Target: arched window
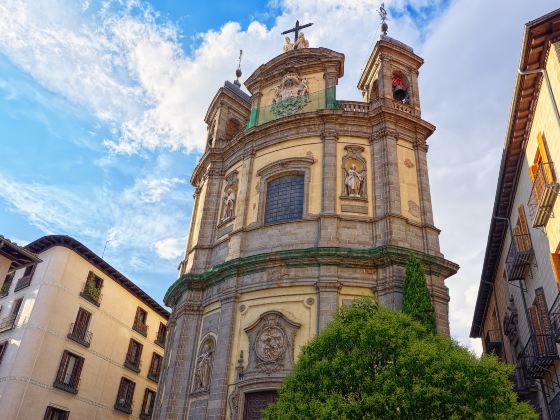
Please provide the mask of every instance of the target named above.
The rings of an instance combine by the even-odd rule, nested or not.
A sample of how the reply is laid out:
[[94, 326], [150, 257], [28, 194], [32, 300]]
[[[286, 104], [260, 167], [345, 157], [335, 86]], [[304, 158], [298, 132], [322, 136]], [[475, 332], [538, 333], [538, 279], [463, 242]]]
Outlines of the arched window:
[[304, 202], [304, 175], [288, 175], [271, 180], [268, 184], [266, 197], [265, 224], [284, 221], [298, 220], [303, 218]]

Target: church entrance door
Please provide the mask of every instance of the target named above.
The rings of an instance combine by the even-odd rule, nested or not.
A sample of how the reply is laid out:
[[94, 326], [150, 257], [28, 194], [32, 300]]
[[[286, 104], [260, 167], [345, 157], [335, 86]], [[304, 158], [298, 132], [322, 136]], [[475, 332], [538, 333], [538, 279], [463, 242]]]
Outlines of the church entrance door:
[[245, 394], [245, 408], [244, 413], [243, 420], [258, 420], [262, 419], [261, 411], [265, 408], [270, 404], [276, 401], [278, 396], [276, 391], [262, 391], [258, 392], [254, 392]]

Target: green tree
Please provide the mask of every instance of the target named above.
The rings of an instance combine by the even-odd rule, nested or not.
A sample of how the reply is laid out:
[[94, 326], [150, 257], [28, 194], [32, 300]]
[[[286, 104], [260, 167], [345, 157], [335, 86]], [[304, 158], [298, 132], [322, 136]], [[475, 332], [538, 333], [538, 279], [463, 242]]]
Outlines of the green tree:
[[418, 321], [426, 327], [428, 331], [435, 333], [436, 329], [435, 321], [434, 310], [431, 300], [430, 293], [426, 284], [424, 271], [421, 266], [420, 262], [415, 256], [410, 255], [407, 260], [405, 276], [403, 288], [403, 299], [402, 312], [409, 315], [414, 319]]
[[304, 348], [293, 371], [284, 382], [278, 400], [264, 411], [264, 418], [269, 420], [304, 419], [514, 419], [538, 419], [528, 403], [519, 403], [508, 379], [513, 367], [502, 363], [493, 355], [478, 358], [448, 338], [430, 333], [420, 324], [405, 314], [382, 307], [371, 301], [361, 300], [339, 312], [333, 322]]

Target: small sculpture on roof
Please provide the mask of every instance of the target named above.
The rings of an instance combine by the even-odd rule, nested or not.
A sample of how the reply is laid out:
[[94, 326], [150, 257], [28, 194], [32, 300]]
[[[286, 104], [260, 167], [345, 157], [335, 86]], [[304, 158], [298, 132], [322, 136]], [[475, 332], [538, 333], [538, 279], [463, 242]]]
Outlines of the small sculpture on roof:
[[294, 45], [291, 41], [289, 36], [287, 36], [286, 35], [285, 40], [283, 47], [283, 52], [285, 52], [290, 51], [294, 49]]
[[303, 32], [300, 32], [294, 44], [294, 47], [292, 48], [296, 49], [309, 48], [309, 42], [306, 40]]

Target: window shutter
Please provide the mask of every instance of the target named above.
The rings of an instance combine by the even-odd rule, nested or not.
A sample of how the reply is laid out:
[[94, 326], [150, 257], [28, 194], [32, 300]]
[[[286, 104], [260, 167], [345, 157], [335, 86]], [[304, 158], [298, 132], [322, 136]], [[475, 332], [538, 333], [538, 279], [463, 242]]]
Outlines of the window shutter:
[[14, 304], [12, 310], [12, 315], [17, 317], [18, 314], [23, 300], [22, 298], [19, 299], [14, 302]]
[[72, 373], [72, 384], [77, 388], [84, 362], [84, 358], [80, 357], [77, 357], [77, 361], [75, 365], [74, 370]]
[[88, 328], [91, 317], [91, 313], [81, 308], [79, 308], [79, 309], [76, 320], [76, 325], [77, 329], [81, 332], [85, 332]]
[[1, 363], [5, 352], [8, 344], [8, 342], [6, 341], [2, 343], [0, 343], [0, 363]]
[[143, 345], [139, 343], [138, 342], [138, 346], [136, 362], [139, 364], [140, 361], [143, 348]]
[[129, 345], [127, 353], [126, 359], [130, 361], [132, 360], [132, 355], [133, 351], [134, 341], [131, 339], [129, 343]]
[[57, 374], [57, 381], [62, 382], [65, 375], [66, 366], [68, 365], [68, 361], [69, 355], [68, 351], [64, 350], [59, 367]]
[[535, 290], [535, 294], [534, 305], [536, 307], [538, 318], [539, 323], [541, 327], [542, 334], [551, 335], [552, 333], [552, 327], [548, 313], [548, 309], [544, 292], [544, 288], [540, 287]]
[[135, 383], [131, 381], [129, 383], [128, 390], [126, 398], [128, 404], [132, 404], [133, 396], [135, 388]]

